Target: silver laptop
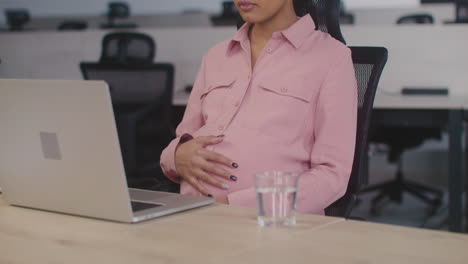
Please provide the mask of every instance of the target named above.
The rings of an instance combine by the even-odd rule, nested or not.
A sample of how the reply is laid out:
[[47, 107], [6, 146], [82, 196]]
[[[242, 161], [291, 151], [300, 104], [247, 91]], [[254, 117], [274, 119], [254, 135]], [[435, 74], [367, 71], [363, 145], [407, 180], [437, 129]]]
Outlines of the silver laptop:
[[121, 222], [132, 223], [206, 205], [212, 204], [215, 200], [208, 197], [185, 196], [177, 194], [133, 189], [128, 189], [108, 86], [104, 81], [19, 80], [0, 79], [0, 184], [4, 200], [10, 204], [27, 207]]

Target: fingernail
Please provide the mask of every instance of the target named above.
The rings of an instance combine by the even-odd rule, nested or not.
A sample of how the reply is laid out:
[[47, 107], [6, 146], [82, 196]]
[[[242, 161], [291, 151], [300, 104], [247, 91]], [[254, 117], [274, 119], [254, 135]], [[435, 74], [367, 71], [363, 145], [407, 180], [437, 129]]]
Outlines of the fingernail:
[[223, 135], [218, 135], [217, 138], [221, 138], [225, 136]]
[[239, 179], [235, 176], [233, 175], [229, 177], [231, 178], [230, 179], [233, 181], [237, 181]]
[[236, 163], [232, 163], [232, 167], [237, 168], [238, 168], [238, 164]]
[[213, 195], [209, 194], [207, 196], [211, 198], [213, 198]]
[[222, 184], [222, 188], [227, 190], [228, 188], [229, 190], [230, 186], [226, 184]]

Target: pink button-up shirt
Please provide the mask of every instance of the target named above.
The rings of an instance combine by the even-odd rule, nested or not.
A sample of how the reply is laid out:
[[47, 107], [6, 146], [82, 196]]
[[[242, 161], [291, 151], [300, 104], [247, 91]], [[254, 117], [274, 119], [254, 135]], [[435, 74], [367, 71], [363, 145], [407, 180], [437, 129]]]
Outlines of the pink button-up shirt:
[[239, 164], [238, 168], [225, 168], [238, 178], [238, 182], [226, 181], [231, 187], [228, 191], [205, 184], [216, 199], [228, 198], [229, 203], [233, 205], [256, 207], [256, 197], [254, 183], [254, 174], [269, 170], [280, 170], [300, 173], [297, 206], [298, 212], [323, 214], [323, 210], [345, 193], [353, 162], [357, 117], [357, 88], [350, 50], [344, 45], [327, 34], [316, 30], [313, 20], [308, 14], [284, 31], [274, 32], [252, 70], [250, 44], [248, 36], [249, 25], [245, 25], [230, 39], [215, 46], [204, 56], [199, 73], [190, 96], [185, 115], [176, 132], [177, 136], [161, 154], [161, 166], [166, 176], [176, 182], [181, 182], [181, 194], [201, 195], [193, 187], [178, 177], [175, 167], [174, 154], [181, 135], [187, 132], [195, 137], [225, 134], [224, 140], [220, 144], [208, 146], [208, 150], [219, 152]]

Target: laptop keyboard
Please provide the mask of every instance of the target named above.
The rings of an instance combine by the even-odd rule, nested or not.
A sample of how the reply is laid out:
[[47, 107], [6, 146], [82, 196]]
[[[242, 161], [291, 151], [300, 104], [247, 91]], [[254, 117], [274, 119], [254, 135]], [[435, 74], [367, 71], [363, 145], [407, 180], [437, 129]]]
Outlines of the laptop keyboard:
[[132, 211], [135, 212], [144, 210], [157, 207], [159, 207], [162, 205], [150, 203], [139, 202], [135, 201], [131, 201], [131, 203]]

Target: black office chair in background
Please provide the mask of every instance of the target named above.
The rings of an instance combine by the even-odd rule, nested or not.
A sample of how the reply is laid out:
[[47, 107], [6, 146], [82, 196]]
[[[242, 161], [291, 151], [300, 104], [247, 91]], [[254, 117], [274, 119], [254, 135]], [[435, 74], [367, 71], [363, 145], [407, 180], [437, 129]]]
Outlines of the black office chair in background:
[[25, 29], [24, 27], [31, 19], [29, 12], [27, 9], [7, 9], [3, 12], [5, 13], [6, 21], [8, 25], [8, 30], [11, 31], [22, 31]]
[[[432, 187], [404, 179], [403, 168], [403, 155], [404, 151], [421, 145], [428, 139], [441, 139], [442, 128], [437, 124], [429, 127], [413, 126], [409, 125], [405, 126], [396, 126], [392, 124], [382, 124], [381, 120], [374, 120], [371, 130], [370, 141], [374, 143], [389, 145], [388, 161], [397, 164], [396, 178], [387, 182], [368, 187], [360, 193], [366, 193], [380, 190], [380, 192], [372, 201], [370, 210], [372, 214], [377, 215], [380, 213], [379, 202], [387, 197], [392, 201], [400, 203], [403, 201], [403, 193], [407, 192], [430, 205], [430, 213], [434, 212], [441, 205], [443, 192]], [[417, 24], [427, 23], [431, 24], [435, 22], [431, 14], [415, 14], [404, 16], [397, 20], [398, 24], [416, 23]], [[389, 118], [389, 116], [382, 117], [379, 112], [373, 118]]]
[[111, 33], [105, 36], [103, 40], [101, 57], [99, 63], [81, 63], [81, 68], [84, 78], [90, 80], [103, 80], [107, 82], [110, 88], [111, 95], [116, 121], [129, 187], [174, 192], [178, 192], [178, 185], [174, 184], [164, 176], [159, 166], [159, 158], [162, 151], [176, 135], [171, 122], [171, 112], [174, 72], [173, 64], [163, 63], [153, 63], [156, 46], [152, 38], [146, 34], [124, 32], [126, 33]]
[[149, 65], [153, 63], [156, 55], [157, 46], [152, 37], [146, 34], [134, 32], [115, 32], [105, 35], [102, 41], [102, 47], [100, 61], [101, 64], [122, 65]]
[[316, 25], [316, 29], [329, 33], [333, 37], [346, 45], [346, 42], [342, 34], [340, 26], [340, 0], [309, 0], [307, 1], [303, 1], [303, 6], [298, 7], [296, 11], [301, 16], [309, 13], [312, 17]]
[[130, 15], [130, 7], [128, 3], [124, 2], [111, 2], [108, 4], [107, 19], [107, 23], [101, 25], [101, 28], [106, 29], [130, 29], [135, 28], [138, 26], [136, 24], [132, 23], [116, 23], [116, 20], [121, 19], [127, 19]]

